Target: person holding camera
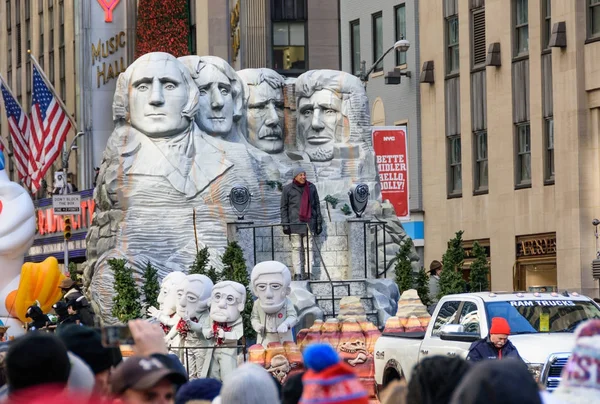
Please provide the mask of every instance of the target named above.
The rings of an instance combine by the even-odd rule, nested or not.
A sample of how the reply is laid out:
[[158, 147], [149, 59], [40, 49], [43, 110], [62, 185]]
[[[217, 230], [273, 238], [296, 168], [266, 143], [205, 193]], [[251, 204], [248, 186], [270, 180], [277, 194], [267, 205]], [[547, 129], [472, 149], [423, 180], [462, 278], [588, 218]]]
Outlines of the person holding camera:
[[318, 235], [322, 233], [322, 219], [319, 196], [315, 185], [306, 180], [306, 172], [303, 167], [298, 166], [293, 169], [293, 181], [285, 186], [282, 191], [280, 207], [281, 219], [283, 226], [283, 233], [290, 236], [292, 252], [292, 268], [294, 280], [303, 280], [307, 278], [305, 272], [305, 244], [307, 243], [308, 227], [311, 233]]

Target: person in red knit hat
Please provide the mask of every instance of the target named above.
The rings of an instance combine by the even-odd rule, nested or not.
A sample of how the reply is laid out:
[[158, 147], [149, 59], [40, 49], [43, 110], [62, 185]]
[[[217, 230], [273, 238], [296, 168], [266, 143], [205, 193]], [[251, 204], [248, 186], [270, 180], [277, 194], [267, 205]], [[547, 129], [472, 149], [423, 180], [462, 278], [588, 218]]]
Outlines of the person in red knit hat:
[[328, 344], [310, 344], [303, 352], [304, 365], [307, 370], [302, 377], [303, 391], [299, 404], [369, 404], [367, 392], [354, 372], [353, 368], [342, 360], [334, 349]]
[[489, 334], [487, 337], [474, 342], [470, 347], [467, 359], [469, 361], [476, 362], [491, 359], [517, 358], [522, 360], [517, 349], [508, 339], [510, 332], [510, 327], [506, 319], [501, 316], [492, 318]]

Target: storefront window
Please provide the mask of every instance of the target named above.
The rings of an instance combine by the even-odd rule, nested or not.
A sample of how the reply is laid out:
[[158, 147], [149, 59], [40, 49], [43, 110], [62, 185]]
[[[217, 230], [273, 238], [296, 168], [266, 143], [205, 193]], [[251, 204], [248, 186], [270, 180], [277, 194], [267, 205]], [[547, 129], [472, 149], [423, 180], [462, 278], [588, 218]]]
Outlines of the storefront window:
[[515, 274], [515, 290], [531, 292], [548, 292], [557, 291], [556, 239], [555, 233], [544, 234], [518, 237], [516, 241], [517, 260], [517, 270]]

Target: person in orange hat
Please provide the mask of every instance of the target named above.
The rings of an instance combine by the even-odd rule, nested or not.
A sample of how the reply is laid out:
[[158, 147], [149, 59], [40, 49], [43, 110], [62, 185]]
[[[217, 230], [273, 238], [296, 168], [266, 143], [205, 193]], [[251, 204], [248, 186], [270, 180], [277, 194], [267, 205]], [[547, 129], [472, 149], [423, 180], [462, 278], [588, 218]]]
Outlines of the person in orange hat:
[[508, 339], [510, 332], [510, 326], [507, 320], [501, 317], [492, 318], [489, 335], [485, 338], [476, 341], [470, 346], [467, 358], [468, 361], [476, 362], [491, 359], [517, 358], [521, 359], [517, 349]]

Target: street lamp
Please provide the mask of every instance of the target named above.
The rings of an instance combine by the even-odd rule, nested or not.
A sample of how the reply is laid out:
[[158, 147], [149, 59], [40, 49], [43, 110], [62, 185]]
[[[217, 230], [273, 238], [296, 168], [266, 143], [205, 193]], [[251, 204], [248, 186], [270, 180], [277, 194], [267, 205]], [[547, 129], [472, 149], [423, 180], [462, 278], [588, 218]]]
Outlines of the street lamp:
[[[384, 52], [375, 62], [367, 72], [366, 69], [366, 62], [362, 60], [362, 66], [359, 78], [360, 78], [363, 83], [367, 83], [370, 75], [375, 69], [378, 64], [382, 61], [385, 56], [393, 50], [396, 50], [402, 52], [406, 52], [410, 47], [410, 42], [402, 37], [391, 47]], [[402, 71], [396, 68], [395, 68], [393, 72], [389, 72], [386, 78], [386, 84], [399, 84], [401, 76], [411, 77], [411, 71]], [[389, 75], [393, 80], [387, 80]]]
[[62, 155], [62, 162], [63, 172], [65, 180], [65, 185], [61, 191], [62, 194], [68, 194], [68, 189], [66, 181], [68, 174], [68, 163], [70, 155], [72, 150], [77, 149], [76, 143], [77, 139], [85, 134], [85, 132], [78, 132], [72, 141], [68, 148], [64, 149]]

